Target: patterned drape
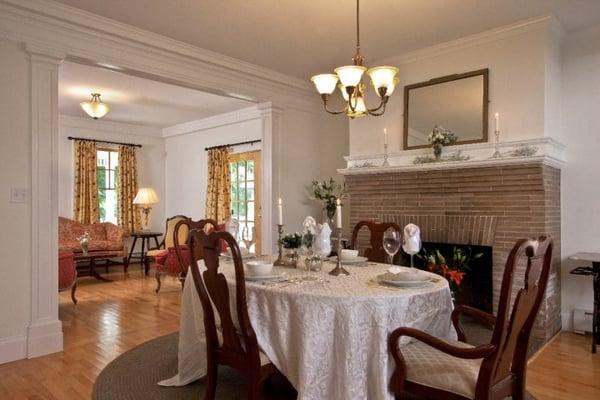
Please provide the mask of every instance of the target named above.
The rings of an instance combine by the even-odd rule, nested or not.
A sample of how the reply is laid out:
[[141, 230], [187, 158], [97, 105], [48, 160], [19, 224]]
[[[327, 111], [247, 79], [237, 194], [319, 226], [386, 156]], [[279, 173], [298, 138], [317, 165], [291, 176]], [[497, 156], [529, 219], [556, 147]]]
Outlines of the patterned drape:
[[99, 222], [99, 205], [97, 175], [97, 161], [96, 146], [95, 142], [80, 140], [75, 141], [75, 170], [74, 205], [74, 219], [83, 224], [90, 224]]
[[220, 223], [225, 222], [230, 216], [230, 202], [231, 180], [228, 158], [229, 152], [229, 148], [216, 148], [208, 151], [208, 183], [206, 199], [206, 218], [210, 218], [215, 220]]
[[133, 200], [136, 195], [138, 190], [137, 173], [136, 148], [132, 146], [119, 146], [119, 157], [117, 179], [117, 203], [118, 211], [117, 216], [119, 226], [130, 232], [140, 230], [141, 226], [141, 217], [140, 210], [137, 206], [133, 204]]

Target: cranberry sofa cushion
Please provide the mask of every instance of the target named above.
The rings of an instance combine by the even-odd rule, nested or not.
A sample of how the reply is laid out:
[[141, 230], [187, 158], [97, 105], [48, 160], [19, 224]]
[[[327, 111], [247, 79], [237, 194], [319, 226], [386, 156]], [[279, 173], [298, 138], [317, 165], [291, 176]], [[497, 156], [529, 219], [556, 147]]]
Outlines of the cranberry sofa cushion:
[[[179, 262], [175, 248], [176, 247], [169, 247], [167, 251], [159, 255], [155, 256], [155, 260], [157, 265], [157, 270], [164, 273], [178, 274], [182, 272], [182, 268]], [[180, 250], [183, 260], [185, 266], [189, 265], [190, 261], [190, 254], [188, 249], [186, 245], [179, 246]]]

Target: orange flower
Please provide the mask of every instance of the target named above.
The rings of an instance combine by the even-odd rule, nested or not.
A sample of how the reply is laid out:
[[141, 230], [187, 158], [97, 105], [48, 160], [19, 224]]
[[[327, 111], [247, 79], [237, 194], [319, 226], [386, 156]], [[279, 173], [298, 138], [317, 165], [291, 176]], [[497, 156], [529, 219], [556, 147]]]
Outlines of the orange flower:
[[466, 273], [455, 270], [450, 270], [448, 273], [448, 275], [451, 281], [455, 283], [458, 287], [461, 284], [465, 274]]

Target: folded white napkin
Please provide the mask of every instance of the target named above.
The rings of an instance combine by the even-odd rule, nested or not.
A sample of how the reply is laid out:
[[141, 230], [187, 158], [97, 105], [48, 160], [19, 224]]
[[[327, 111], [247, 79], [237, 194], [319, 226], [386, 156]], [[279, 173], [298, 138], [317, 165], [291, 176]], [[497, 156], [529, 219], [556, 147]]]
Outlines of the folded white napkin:
[[414, 224], [410, 223], [405, 226], [403, 234], [403, 243], [402, 247], [404, 251], [408, 254], [415, 254], [419, 252], [421, 248], [421, 244], [420, 231], [419, 227]]

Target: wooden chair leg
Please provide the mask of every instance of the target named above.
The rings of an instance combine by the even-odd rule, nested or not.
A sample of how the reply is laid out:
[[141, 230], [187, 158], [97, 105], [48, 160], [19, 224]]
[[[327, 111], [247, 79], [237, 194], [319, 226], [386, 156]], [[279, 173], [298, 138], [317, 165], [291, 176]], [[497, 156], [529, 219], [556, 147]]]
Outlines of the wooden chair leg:
[[260, 380], [256, 379], [250, 379], [248, 383], [247, 395], [247, 399], [250, 400], [260, 400], [262, 396], [261, 393], [261, 384]]
[[127, 272], [128, 270], [129, 262], [129, 258], [127, 257], [123, 257], [123, 262], [124, 272]]
[[216, 395], [217, 379], [217, 367], [216, 363], [209, 362], [208, 367], [207, 365], [206, 386], [204, 400], [214, 400]]
[[150, 266], [150, 259], [147, 257], [145, 257], [142, 264], [144, 268], [144, 274], [147, 276], [149, 274]]
[[157, 287], [155, 291], [157, 293], [158, 293], [161, 287], [161, 280], [160, 275], [161, 277], [161, 272], [157, 270], [155, 276], [157, 283]]
[[71, 288], [71, 298], [74, 304], [77, 304], [78, 301], [77, 300], [75, 294], [77, 287], [78, 283], [76, 279]]

